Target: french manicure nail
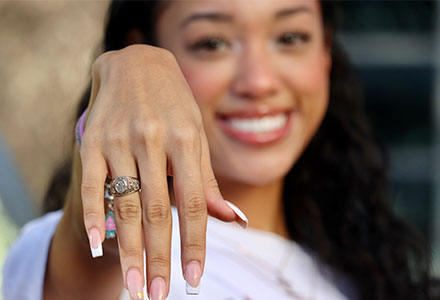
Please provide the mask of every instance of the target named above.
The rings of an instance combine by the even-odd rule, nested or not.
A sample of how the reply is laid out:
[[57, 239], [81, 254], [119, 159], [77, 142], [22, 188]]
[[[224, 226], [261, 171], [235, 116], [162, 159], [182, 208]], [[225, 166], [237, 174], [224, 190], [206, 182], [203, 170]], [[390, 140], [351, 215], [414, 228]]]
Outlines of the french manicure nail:
[[150, 300], [165, 300], [166, 294], [166, 285], [164, 279], [161, 277], [155, 277], [151, 283], [150, 288]]
[[94, 258], [98, 257], [103, 256], [102, 243], [102, 241], [101, 236], [99, 231], [96, 227], [92, 227], [89, 231], [89, 240], [92, 257]]
[[186, 293], [189, 295], [198, 295], [200, 291], [200, 290], [201, 268], [200, 263], [196, 261], [191, 261], [193, 262], [188, 263], [186, 267], [184, 276], [186, 281]]
[[236, 222], [243, 228], [246, 229], [248, 226], [248, 220], [245, 214], [236, 206], [230, 202], [226, 200], [225, 199], [226, 204], [232, 209], [239, 218], [239, 219], [241, 219]]
[[127, 273], [126, 278], [127, 286], [130, 296], [131, 299], [135, 299], [137, 300], [144, 299], [143, 290], [143, 283], [142, 276], [140, 272], [137, 268], [130, 268]]

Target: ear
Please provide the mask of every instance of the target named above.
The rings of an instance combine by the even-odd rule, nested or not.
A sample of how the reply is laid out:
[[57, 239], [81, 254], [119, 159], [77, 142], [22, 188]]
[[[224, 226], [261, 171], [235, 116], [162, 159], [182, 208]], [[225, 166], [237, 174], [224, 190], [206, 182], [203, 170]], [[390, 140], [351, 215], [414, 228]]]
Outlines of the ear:
[[144, 35], [142, 33], [139, 29], [135, 28], [133, 28], [128, 31], [125, 37], [125, 46], [127, 46], [135, 44], [140, 44], [145, 43]]

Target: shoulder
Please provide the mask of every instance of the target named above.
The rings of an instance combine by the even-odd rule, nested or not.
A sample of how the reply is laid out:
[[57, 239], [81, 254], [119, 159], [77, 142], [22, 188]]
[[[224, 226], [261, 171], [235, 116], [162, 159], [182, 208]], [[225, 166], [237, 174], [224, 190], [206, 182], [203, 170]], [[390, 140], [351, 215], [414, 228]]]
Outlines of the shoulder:
[[62, 215], [62, 211], [56, 211], [45, 215], [26, 224], [21, 231], [19, 236], [11, 248], [6, 259], [3, 269], [2, 295], [5, 300], [16, 299], [41, 299], [42, 295], [42, 290], [45, 273], [47, 257], [51, 241], [57, 225]]

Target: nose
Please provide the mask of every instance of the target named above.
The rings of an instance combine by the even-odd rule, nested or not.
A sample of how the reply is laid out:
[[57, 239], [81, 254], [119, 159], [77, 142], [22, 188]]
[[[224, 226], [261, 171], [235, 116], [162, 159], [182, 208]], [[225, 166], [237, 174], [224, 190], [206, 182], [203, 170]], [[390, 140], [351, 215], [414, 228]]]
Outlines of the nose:
[[255, 45], [243, 50], [236, 65], [236, 74], [232, 86], [232, 90], [236, 97], [252, 100], [256, 100], [270, 97], [277, 93], [280, 85], [276, 70], [271, 62], [271, 58], [266, 48]]

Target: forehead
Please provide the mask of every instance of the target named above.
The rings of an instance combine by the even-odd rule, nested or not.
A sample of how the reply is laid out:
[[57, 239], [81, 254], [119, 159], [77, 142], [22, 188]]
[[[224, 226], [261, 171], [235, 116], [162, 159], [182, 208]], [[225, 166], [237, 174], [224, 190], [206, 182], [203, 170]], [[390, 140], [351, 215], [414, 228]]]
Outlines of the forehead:
[[195, 13], [224, 13], [232, 17], [234, 21], [255, 20], [269, 20], [278, 12], [285, 10], [291, 10], [297, 8], [301, 8], [310, 15], [320, 17], [320, 6], [318, 0], [166, 0], [165, 9], [171, 11], [175, 18], [185, 18], [185, 17]]

